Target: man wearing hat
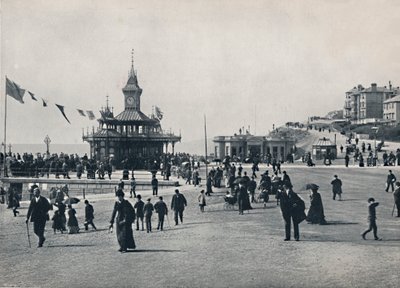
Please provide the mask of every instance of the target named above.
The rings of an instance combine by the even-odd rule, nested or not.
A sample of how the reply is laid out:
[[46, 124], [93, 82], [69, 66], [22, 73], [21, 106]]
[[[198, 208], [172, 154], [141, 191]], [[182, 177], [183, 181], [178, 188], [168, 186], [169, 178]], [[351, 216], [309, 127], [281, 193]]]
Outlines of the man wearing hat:
[[148, 198], [147, 201], [148, 202], [144, 205], [143, 210], [144, 215], [146, 224], [147, 233], [152, 232], [151, 219], [154, 209], [154, 207], [152, 203], [151, 202], [151, 198]]
[[178, 225], [178, 215], [182, 224], [183, 220], [183, 212], [187, 203], [186, 199], [183, 194], [180, 193], [178, 189], [175, 190], [175, 195], [173, 195], [171, 203], [171, 211], [172, 209], [174, 211], [174, 215], [175, 225]]
[[290, 241], [291, 235], [291, 223], [293, 220], [294, 232], [294, 237], [296, 241], [299, 241], [299, 223], [304, 220], [306, 216], [304, 212], [305, 206], [304, 202], [292, 189], [286, 182], [283, 186], [283, 191], [279, 191], [276, 198], [280, 201], [280, 205], [282, 214], [285, 224], [285, 237], [284, 241]]
[[161, 195], [159, 198], [159, 201], [155, 203], [154, 208], [156, 212], [158, 215], [158, 220], [159, 218], [157, 229], [163, 231], [163, 227], [165, 215], [169, 214], [168, 213], [168, 209], [167, 206], [163, 200], [163, 198]]
[[364, 240], [366, 240], [366, 234], [367, 234], [372, 231], [373, 231], [374, 237], [374, 239], [379, 241], [382, 240], [377, 234], [377, 230], [376, 217], [376, 208], [379, 204], [379, 202], [375, 202], [375, 199], [371, 197], [371, 198], [368, 199], [368, 214], [369, 228], [362, 233], [361, 235]]
[[41, 196], [39, 188], [35, 188], [33, 191], [34, 196], [31, 201], [29, 207], [27, 215], [26, 224], [29, 220], [33, 222], [34, 228], [34, 233], [38, 236], [39, 240], [38, 247], [42, 247], [45, 240], [44, 233], [45, 226], [46, 222], [49, 218], [48, 212], [51, 208], [51, 204], [49, 202], [45, 197]]
[[137, 198], [137, 202], [134, 205], [134, 209], [136, 209], [136, 218], [137, 216], [136, 225], [136, 230], [139, 230], [139, 220], [141, 220], [142, 231], [144, 231], [144, 226], [143, 222], [144, 218], [143, 208], [145, 204], [144, 203], [141, 199], [142, 198], [140, 194], [138, 194], [136, 198]]
[[339, 197], [339, 201], [341, 201], [342, 187], [342, 182], [338, 177], [337, 175], [334, 175], [335, 180], [331, 181], [333, 196], [333, 200], [335, 200], [337, 194]]
[[394, 174], [393, 175], [392, 170], [389, 170], [389, 173], [387, 177], [386, 187], [385, 191], [388, 192], [389, 192], [389, 187], [391, 187], [393, 193], [394, 191], [394, 183], [396, 182], [396, 178]]

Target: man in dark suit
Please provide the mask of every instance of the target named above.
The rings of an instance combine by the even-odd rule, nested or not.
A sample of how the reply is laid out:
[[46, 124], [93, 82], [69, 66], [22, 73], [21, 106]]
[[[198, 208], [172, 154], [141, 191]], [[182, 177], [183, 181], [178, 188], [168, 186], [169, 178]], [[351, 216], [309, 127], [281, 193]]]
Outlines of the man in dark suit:
[[389, 170], [389, 174], [388, 174], [386, 183], [386, 187], [385, 191], [388, 192], [389, 192], [389, 186], [391, 189], [393, 193], [395, 189], [394, 188], [394, 183], [396, 182], [396, 178], [394, 174], [393, 175], [392, 170]]
[[38, 236], [39, 240], [38, 247], [42, 247], [45, 240], [44, 233], [45, 225], [47, 220], [49, 219], [48, 212], [51, 208], [49, 201], [45, 197], [41, 196], [39, 188], [35, 188], [33, 192], [34, 196], [30, 203], [27, 216], [26, 223], [28, 223], [29, 219], [34, 223], [34, 233]]
[[151, 183], [153, 192], [153, 196], [158, 196], [158, 180], [154, 174], [152, 177]]
[[174, 215], [175, 225], [178, 225], [178, 215], [182, 224], [183, 220], [183, 212], [186, 205], [187, 207], [187, 203], [186, 199], [183, 194], [179, 193], [179, 190], [177, 189], [175, 190], [175, 194], [172, 198], [171, 205], [171, 210], [175, 211], [174, 212]]
[[305, 207], [304, 201], [293, 191], [291, 185], [285, 182], [283, 185], [284, 190], [278, 192], [277, 197], [279, 200], [282, 214], [285, 224], [285, 237], [284, 241], [290, 241], [291, 231], [291, 223], [293, 220], [294, 232], [294, 237], [296, 241], [299, 241], [299, 223], [305, 219], [304, 207]]

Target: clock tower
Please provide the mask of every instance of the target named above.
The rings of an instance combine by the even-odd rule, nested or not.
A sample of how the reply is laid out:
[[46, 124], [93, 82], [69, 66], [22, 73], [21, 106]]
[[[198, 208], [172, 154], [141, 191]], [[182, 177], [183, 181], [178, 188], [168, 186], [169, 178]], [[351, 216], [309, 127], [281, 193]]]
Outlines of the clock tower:
[[124, 104], [125, 110], [131, 110], [140, 111], [140, 98], [142, 93], [142, 89], [140, 88], [138, 84], [137, 75], [134, 69], [133, 50], [132, 51], [131, 70], [129, 74], [129, 77], [127, 83], [123, 89], [122, 89], [124, 96]]

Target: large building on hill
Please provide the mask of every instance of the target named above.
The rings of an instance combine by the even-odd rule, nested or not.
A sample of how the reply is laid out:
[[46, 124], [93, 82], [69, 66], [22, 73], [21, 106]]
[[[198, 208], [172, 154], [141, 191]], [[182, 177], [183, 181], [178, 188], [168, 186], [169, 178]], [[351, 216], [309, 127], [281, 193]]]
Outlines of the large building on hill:
[[384, 102], [389, 99], [400, 93], [399, 87], [393, 87], [390, 81], [389, 86], [379, 87], [373, 82], [370, 87], [364, 88], [361, 84], [346, 92], [346, 95], [344, 109], [344, 117], [356, 124], [362, 124], [382, 121], [384, 117]]
[[[128, 80], [125, 86], [122, 90], [125, 109], [115, 117], [108, 104], [101, 112], [102, 118], [98, 119], [99, 125], [97, 131], [83, 135], [83, 140], [89, 142], [91, 157], [98, 160], [114, 159], [118, 163], [127, 159], [145, 159], [159, 156], [163, 153], [168, 152], [174, 153], [174, 149], [175, 143], [181, 140], [181, 136], [179, 136], [163, 131], [160, 123], [162, 116], [161, 112], [156, 106], [156, 113], [150, 116], [146, 116], [141, 110], [141, 100], [142, 90], [138, 83], [137, 75], [134, 69], [132, 60], [132, 65]], [[168, 149], [171, 144], [171, 150]]]

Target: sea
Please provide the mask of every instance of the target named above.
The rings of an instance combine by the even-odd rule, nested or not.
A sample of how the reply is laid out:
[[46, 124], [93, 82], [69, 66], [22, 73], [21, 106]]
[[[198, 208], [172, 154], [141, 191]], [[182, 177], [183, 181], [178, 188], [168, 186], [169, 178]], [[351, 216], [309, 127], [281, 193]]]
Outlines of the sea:
[[[90, 154], [90, 148], [89, 144], [50, 144], [49, 149], [50, 154], [55, 153], [77, 154], [83, 156], [85, 153]], [[43, 142], [43, 144], [11, 144], [11, 153], [20, 153], [21, 155], [26, 152], [27, 153], [37, 154], [38, 153], [46, 153], [46, 146]], [[7, 152], [9, 152], [10, 148], [7, 144]]]

